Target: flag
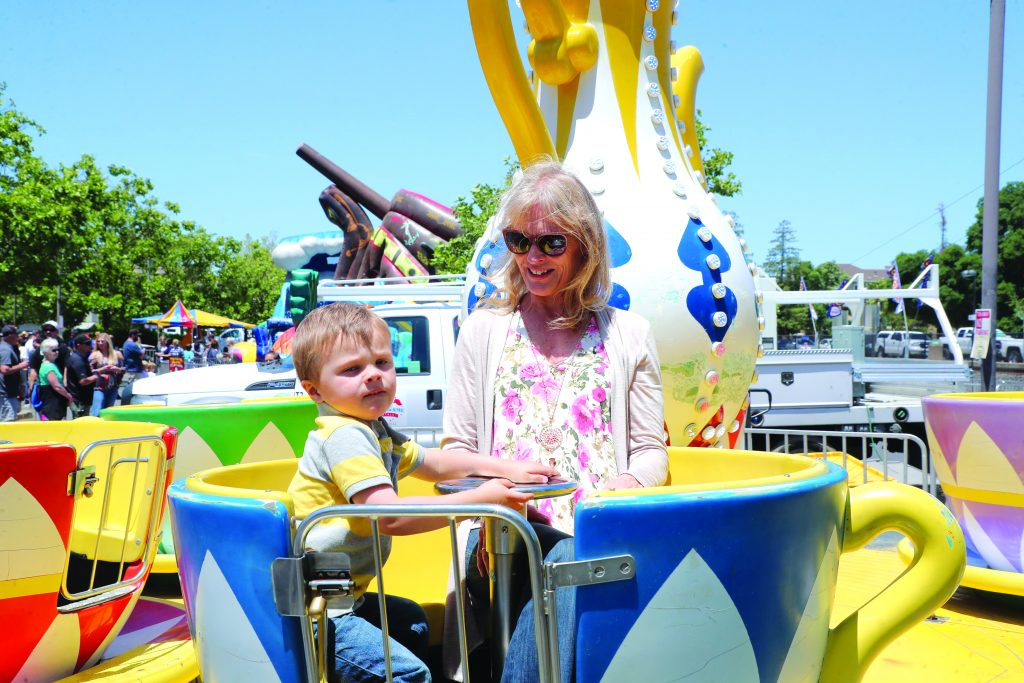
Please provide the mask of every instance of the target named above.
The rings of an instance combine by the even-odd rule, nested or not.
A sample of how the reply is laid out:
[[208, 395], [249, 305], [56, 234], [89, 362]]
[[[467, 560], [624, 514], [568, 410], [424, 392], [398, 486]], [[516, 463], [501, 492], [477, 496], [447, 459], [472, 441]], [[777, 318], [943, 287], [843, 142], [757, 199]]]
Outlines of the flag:
[[[813, 305], [809, 303], [808, 305], [810, 317], [812, 321], [817, 321], [818, 317]], [[805, 284], [804, 277], [801, 275], [799, 289], [801, 291], [807, 291], [807, 288]]]
[[[933, 262], [933, 253], [929, 253], [928, 257], [924, 261], [921, 266], [921, 271], [926, 271]], [[929, 284], [930, 274], [926, 274], [919, 285], [921, 289], [927, 288]], [[917, 301], [917, 308], [920, 309], [923, 305], [923, 301], [919, 298]]]
[[[842, 306], [841, 302], [835, 302], [830, 304], [827, 312], [827, 317], [831, 318], [835, 318], [841, 316], [841, 310]], [[847, 280], [843, 279], [837, 289], [841, 290], [845, 287]]]
[[[897, 263], [894, 261], [887, 269], [887, 274], [891, 275], [892, 279], [892, 289], [901, 289], [900, 277]], [[893, 300], [896, 304], [895, 310], [894, 312], [898, 314], [904, 312], [904, 301], [902, 297], [894, 297]]]

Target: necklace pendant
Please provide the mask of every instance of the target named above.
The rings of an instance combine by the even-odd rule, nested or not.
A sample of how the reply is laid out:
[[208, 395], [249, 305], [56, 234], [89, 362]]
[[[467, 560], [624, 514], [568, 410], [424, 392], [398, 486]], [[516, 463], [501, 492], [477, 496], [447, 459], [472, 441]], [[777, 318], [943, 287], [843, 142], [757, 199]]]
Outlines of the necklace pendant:
[[540, 443], [544, 449], [550, 452], [556, 450], [561, 444], [563, 439], [563, 435], [562, 431], [551, 426], [549, 426], [542, 429], [540, 433]]

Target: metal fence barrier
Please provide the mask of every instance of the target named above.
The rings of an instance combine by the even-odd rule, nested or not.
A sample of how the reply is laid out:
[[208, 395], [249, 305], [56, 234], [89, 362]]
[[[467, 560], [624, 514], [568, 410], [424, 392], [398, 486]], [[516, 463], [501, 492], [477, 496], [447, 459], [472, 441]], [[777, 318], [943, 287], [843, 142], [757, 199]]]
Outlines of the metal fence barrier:
[[895, 479], [902, 483], [919, 487], [934, 496], [938, 497], [938, 483], [927, 446], [923, 440], [913, 434], [882, 432], [857, 432], [818, 430], [795, 430], [749, 427], [744, 430], [744, 448], [748, 450], [810, 454], [838, 453], [841, 457], [841, 464], [849, 473], [851, 465], [861, 467], [862, 484], [869, 482], [869, 466], [878, 471], [885, 480]]
[[[532, 596], [540, 682], [559, 682], [557, 619], [553, 594], [558, 585], [548, 580], [537, 535], [522, 514], [498, 505], [349, 505], [329, 507], [318, 510], [302, 521], [295, 533], [290, 557], [277, 559], [274, 565], [275, 603], [282, 615], [306, 618], [302, 631], [308, 683], [318, 683], [318, 671], [323, 674], [327, 600], [352, 599], [353, 584], [347, 569], [347, 557], [339, 553], [305, 553], [306, 537], [314, 526], [332, 519], [364, 518], [370, 520], [373, 543], [374, 563], [380, 598], [380, 616], [387, 677], [389, 683], [393, 676], [389, 654], [389, 638], [379, 523], [382, 518], [405, 517], [441, 517], [447, 519], [452, 557], [459, 558], [456, 531], [456, 518], [477, 517], [499, 519], [504, 532], [517, 534], [526, 552]], [[470, 683], [465, 616], [465, 596], [457, 588], [455, 595], [460, 655], [466, 683]], [[454, 564], [456, 587], [464, 584], [462, 562], [457, 560]], [[322, 572], [317, 571], [316, 555], [324, 555], [331, 567]], [[317, 624], [320, 645], [314, 645], [314, 620]]]

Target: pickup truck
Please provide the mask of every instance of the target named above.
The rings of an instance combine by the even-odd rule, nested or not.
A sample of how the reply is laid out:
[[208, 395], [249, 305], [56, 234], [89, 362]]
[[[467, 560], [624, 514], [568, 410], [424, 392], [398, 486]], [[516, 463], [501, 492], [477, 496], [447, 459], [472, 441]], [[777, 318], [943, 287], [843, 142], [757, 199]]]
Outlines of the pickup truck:
[[897, 330], [899, 331], [888, 330], [879, 332], [876, 338], [875, 355], [881, 357], [896, 357], [927, 358], [929, 339], [927, 334], [923, 332]]
[[[1012, 338], [997, 327], [996, 334], [996, 360], [1018, 363], [1024, 361], [1024, 339]], [[958, 328], [955, 335], [956, 341], [965, 357], [969, 356], [974, 338], [974, 328], [969, 326]], [[947, 359], [952, 358], [948, 340], [943, 339], [944, 346], [942, 351]]]

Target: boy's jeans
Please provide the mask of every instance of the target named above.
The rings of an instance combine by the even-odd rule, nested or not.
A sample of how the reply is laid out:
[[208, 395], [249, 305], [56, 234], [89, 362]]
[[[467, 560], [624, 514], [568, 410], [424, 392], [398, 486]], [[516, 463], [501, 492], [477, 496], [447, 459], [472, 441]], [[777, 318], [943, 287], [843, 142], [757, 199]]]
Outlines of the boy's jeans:
[[[379, 596], [375, 593], [366, 593], [361, 605], [351, 613], [328, 619], [328, 653], [334, 648], [333, 671], [328, 671], [328, 681], [350, 683], [377, 683], [386, 679], [382, 634], [380, 627]], [[386, 602], [390, 637], [389, 641], [393, 678], [396, 683], [430, 683], [430, 671], [424, 661], [427, 656], [429, 640], [426, 615], [418, 604], [403, 598], [388, 595]], [[331, 665], [331, 657], [327, 656], [327, 664]]]

